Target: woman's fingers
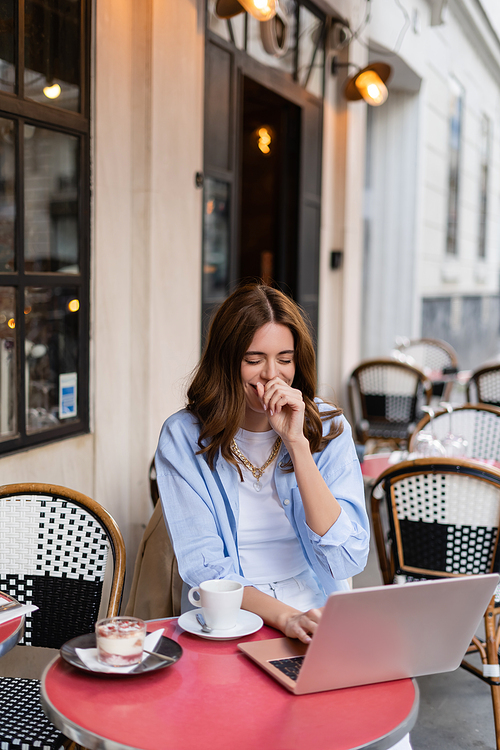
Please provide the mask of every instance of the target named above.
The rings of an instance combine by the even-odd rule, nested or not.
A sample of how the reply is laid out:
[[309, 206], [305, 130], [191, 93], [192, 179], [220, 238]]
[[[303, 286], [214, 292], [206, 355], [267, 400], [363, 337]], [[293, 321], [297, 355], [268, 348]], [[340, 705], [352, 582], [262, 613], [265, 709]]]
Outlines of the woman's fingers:
[[316, 631], [322, 613], [322, 609], [313, 609], [306, 612], [291, 616], [288, 621], [285, 634], [289, 637], [296, 638], [307, 644], [311, 641], [313, 636]]
[[279, 413], [286, 405], [295, 410], [303, 410], [304, 404], [301, 391], [293, 388], [281, 380], [275, 379], [265, 384], [263, 395], [258, 387], [258, 392], [266, 408], [272, 413]]

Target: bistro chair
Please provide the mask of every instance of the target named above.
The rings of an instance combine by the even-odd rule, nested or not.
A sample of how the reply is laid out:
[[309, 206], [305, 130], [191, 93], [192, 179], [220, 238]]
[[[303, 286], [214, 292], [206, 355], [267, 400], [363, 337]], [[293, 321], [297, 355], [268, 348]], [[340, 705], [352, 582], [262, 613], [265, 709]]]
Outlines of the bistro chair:
[[365, 446], [371, 439], [376, 444], [388, 442], [399, 448], [406, 448], [411, 434], [422, 415], [421, 408], [422, 404], [429, 404], [432, 397], [432, 385], [420, 368], [389, 358], [365, 360], [357, 366], [350, 376], [348, 387], [351, 413], [354, 424], [354, 431], [357, 441]]
[[397, 342], [396, 349], [409, 359], [409, 363], [414, 364], [422, 369], [428, 376], [432, 383], [433, 395], [444, 400], [448, 398], [453, 387], [453, 380], [446, 380], [444, 376], [457, 374], [458, 370], [458, 361], [456, 352], [451, 345], [442, 340], [430, 338], [422, 338], [418, 339], [402, 339]]
[[155, 465], [155, 461], [154, 456], [149, 467], [149, 474], [150, 496], [154, 507], [156, 507], [159, 499], [159, 491], [157, 482], [157, 478]]
[[[486, 404], [466, 404], [454, 408], [451, 414], [451, 430], [454, 435], [465, 439], [467, 443], [465, 457], [478, 459], [500, 461], [500, 409]], [[450, 431], [450, 414], [444, 409], [435, 413], [431, 422], [428, 413], [424, 416], [415, 429], [410, 439], [409, 446], [410, 453], [414, 452], [418, 433], [425, 432], [431, 434], [441, 442], [446, 438]]]
[[[375, 540], [384, 584], [403, 583], [409, 580], [428, 579], [495, 572], [499, 571], [498, 544], [500, 516], [500, 470], [463, 459], [439, 457], [419, 459], [400, 463], [389, 468], [379, 476], [371, 494], [371, 507]], [[475, 636], [465, 655], [461, 666], [490, 685], [495, 725], [497, 748], [500, 750], [500, 670], [498, 652], [500, 629], [497, 624], [500, 607], [497, 589], [484, 614], [485, 640]], [[471, 654], [478, 654], [483, 665], [479, 668], [468, 660]]]
[[473, 371], [467, 385], [467, 400], [472, 403], [476, 402], [488, 404], [500, 407], [500, 363], [485, 365]]
[[[119, 615], [125, 571], [125, 547], [119, 528], [108, 512], [92, 499], [78, 492], [59, 486], [44, 484], [14, 484], [0, 487], [0, 590], [23, 603], [37, 605], [40, 609], [27, 615], [22, 644], [37, 647], [58, 648], [69, 639], [93, 631], [101, 606], [106, 606], [102, 616]], [[40, 705], [38, 680], [0, 677], [0, 749], [5, 750], [29, 750], [36, 748], [58, 750], [74, 746], [46, 717]], [[109, 593], [103, 602], [103, 586], [107, 569], [111, 577]]]

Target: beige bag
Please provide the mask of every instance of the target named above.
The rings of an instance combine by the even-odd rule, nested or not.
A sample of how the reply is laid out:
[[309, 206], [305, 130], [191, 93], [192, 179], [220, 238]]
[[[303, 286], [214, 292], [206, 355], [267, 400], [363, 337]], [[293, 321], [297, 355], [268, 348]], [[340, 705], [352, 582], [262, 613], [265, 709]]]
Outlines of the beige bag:
[[135, 563], [131, 592], [124, 614], [145, 619], [154, 619], [181, 615], [181, 603], [182, 581], [179, 575], [177, 563], [171, 542], [167, 531], [161, 506], [161, 502], [157, 502], [152, 516], [144, 533]]

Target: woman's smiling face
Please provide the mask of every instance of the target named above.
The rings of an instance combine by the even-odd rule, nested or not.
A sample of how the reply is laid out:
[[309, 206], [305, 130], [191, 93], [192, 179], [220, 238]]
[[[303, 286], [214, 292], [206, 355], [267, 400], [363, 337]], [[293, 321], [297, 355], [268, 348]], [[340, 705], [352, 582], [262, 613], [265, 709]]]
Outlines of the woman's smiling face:
[[256, 384], [260, 382], [263, 386], [277, 376], [288, 385], [292, 385], [295, 374], [294, 349], [294, 339], [291, 330], [285, 325], [273, 323], [269, 323], [258, 329], [241, 363], [241, 376], [246, 398], [246, 415], [243, 427], [252, 431], [264, 431], [269, 429], [267, 416], [257, 392]]

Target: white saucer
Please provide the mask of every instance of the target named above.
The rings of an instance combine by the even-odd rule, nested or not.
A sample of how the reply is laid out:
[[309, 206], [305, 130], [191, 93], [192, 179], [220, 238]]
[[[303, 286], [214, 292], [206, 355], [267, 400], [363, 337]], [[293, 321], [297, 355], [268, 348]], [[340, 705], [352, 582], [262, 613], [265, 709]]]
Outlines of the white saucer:
[[233, 628], [228, 630], [221, 630], [215, 629], [208, 633], [203, 632], [196, 618], [197, 610], [191, 610], [181, 615], [178, 620], [179, 626], [184, 630], [190, 633], [207, 639], [216, 640], [229, 640], [243, 637], [258, 631], [264, 624], [262, 618], [254, 613], [244, 610], [240, 610], [238, 617], [237, 625]]

